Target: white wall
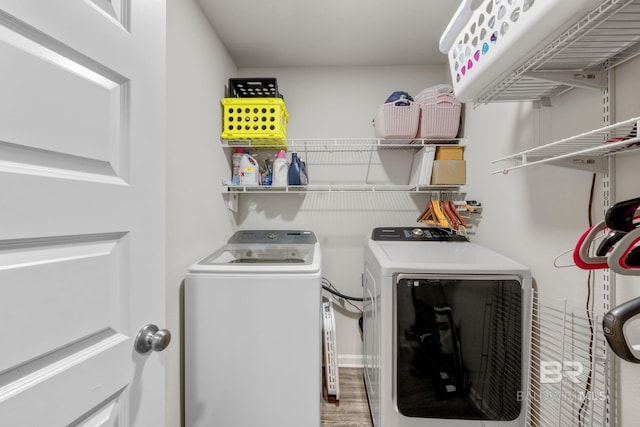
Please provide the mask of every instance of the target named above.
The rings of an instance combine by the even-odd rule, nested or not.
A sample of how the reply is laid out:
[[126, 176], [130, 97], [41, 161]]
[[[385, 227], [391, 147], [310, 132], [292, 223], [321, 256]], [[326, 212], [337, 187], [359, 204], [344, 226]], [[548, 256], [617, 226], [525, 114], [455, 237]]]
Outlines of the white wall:
[[219, 188], [223, 176], [229, 175], [229, 168], [219, 144], [221, 121], [219, 102], [224, 95], [225, 82], [238, 71], [194, 0], [169, 0], [167, 15], [167, 130], [167, 248], [166, 275], [167, 327], [171, 330], [174, 340], [165, 352], [167, 371], [167, 426], [180, 426], [181, 354], [181, 299], [184, 274], [190, 265], [224, 243], [235, 226], [227, 213]]
[[[555, 257], [574, 247], [577, 239], [588, 226], [588, 204], [592, 173], [546, 165], [514, 170], [506, 174], [490, 174], [513, 163], [491, 164], [491, 161], [535, 146], [597, 128], [602, 126], [601, 94], [597, 91], [575, 90], [553, 101], [553, 107], [533, 108], [531, 103], [492, 104], [476, 108], [467, 114], [466, 131], [470, 141], [466, 153], [468, 165], [468, 178], [474, 194], [484, 205], [483, 217], [475, 238], [477, 242], [529, 265], [541, 296], [548, 298], [568, 298], [577, 306], [584, 306], [586, 273], [575, 268], [558, 269], [553, 266]], [[602, 205], [595, 202], [594, 220], [602, 219]], [[570, 254], [559, 259], [558, 264], [567, 264], [572, 262]]]

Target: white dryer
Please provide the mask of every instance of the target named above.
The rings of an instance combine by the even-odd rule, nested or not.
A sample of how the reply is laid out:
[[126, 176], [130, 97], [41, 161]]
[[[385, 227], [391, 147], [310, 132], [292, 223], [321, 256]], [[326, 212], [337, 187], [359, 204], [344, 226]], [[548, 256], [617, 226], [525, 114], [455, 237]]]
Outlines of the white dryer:
[[465, 238], [439, 228], [417, 228], [390, 227], [374, 229], [365, 248], [364, 289], [364, 345], [365, 381], [374, 427], [452, 427], [525, 426], [526, 404], [522, 399], [528, 386], [530, 331], [531, 274], [527, 267], [508, 258], [470, 242]]
[[235, 233], [225, 246], [192, 266], [186, 275], [184, 291], [184, 318], [185, 418], [187, 427], [241, 427], [254, 426], [279, 427], [320, 426], [322, 349], [321, 332], [321, 251], [315, 235], [309, 231], [265, 230], [248, 230]]

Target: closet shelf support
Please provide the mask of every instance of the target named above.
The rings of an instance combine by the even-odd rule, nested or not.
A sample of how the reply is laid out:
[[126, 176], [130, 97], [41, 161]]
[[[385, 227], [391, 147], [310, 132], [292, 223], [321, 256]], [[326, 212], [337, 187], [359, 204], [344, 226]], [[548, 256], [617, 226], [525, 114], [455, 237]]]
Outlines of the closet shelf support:
[[607, 71], [532, 71], [523, 73], [524, 77], [534, 78], [534, 79], [547, 81], [573, 87], [579, 87], [589, 89], [604, 90], [607, 86]]

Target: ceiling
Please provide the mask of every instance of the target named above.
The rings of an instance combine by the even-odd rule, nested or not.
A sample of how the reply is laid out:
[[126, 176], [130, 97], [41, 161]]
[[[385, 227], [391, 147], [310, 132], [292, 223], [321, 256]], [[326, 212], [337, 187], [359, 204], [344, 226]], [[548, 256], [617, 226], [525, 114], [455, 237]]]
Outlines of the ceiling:
[[197, 0], [237, 66], [241, 68], [256, 67], [376, 66], [395, 65], [433, 65], [446, 63], [446, 56], [438, 51], [439, 38], [458, 7], [460, 1], [452, 0], [322, 0], [318, 1], [300, 0]]

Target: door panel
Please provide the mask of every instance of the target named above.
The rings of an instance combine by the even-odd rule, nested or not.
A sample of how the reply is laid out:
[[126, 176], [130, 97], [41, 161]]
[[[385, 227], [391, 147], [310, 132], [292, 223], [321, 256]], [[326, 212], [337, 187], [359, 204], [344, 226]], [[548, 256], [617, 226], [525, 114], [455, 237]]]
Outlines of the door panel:
[[0, 415], [2, 420], [9, 420], [11, 426], [66, 426], [83, 419], [103, 406], [105, 401], [118, 401], [118, 416], [123, 416], [126, 405], [121, 397], [130, 378], [123, 369], [104, 369], [114, 360], [125, 359], [129, 356], [130, 348], [125, 337], [111, 337], [76, 351], [72, 354], [54, 361], [47, 360], [47, 365], [27, 369], [27, 375], [21, 375], [21, 379], [11, 385], [11, 390], [3, 387], [3, 400]]
[[[127, 79], [53, 39], [27, 24], [0, 11], [0, 37], [0, 56], [9, 67], [0, 67], [0, 80], [5, 81], [0, 99], [0, 157], [2, 169], [30, 173], [42, 173], [45, 167], [55, 176], [69, 177], [84, 178], [81, 173], [114, 177], [119, 170], [121, 153], [129, 151], [124, 144], [128, 129], [122, 127], [128, 111]], [[34, 127], [34, 118], [39, 120]]]
[[[26, 360], [32, 361], [94, 335], [109, 331], [113, 334], [122, 329], [122, 321], [118, 322], [118, 309], [123, 308], [118, 298], [126, 289], [118, 272], [121, 268], [120, 235], [106, 235], [54, 239], [5, 242], [0, 251], [0, 292], [3, 297], [0, 301], [0, 311], [6, 324], [21, 326], [3, 331], [3, 350], [0, 354], [0, 371], [4, 371]], [[25, 301], [29, 304], [15, 304]]]
[[52, 2], [37, 0], [0, 0], [0, 325], [0, 425], [23, 426], [164, 426], [164, 370], [162, 353], [138, 354], [133, 348], [133, 338], [146, 322], [164, 326], [164, 224], [165, 4], [163, 0], [59, 0]]

